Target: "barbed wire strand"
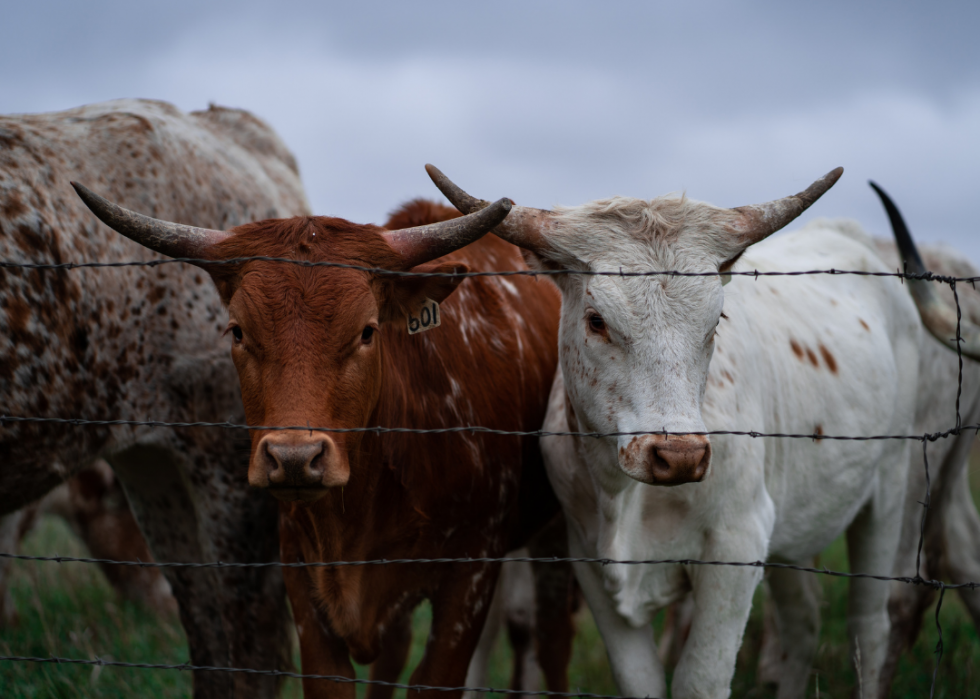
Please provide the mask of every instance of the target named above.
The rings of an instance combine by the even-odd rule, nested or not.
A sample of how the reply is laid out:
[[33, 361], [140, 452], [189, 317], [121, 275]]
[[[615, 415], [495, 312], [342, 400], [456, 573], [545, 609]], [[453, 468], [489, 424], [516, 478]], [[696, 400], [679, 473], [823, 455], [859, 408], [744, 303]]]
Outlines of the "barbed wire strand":
[[242, 673], [255, 675], [329, 681], [338, 683], [382, 686], [412, 691], [475, 692], [511, 695], [521, 695], [592, 699], [641, 699], [637, 697], [629, 697], [578, 692], [563, 692], [544, 690], [507, 689], [488, 687], [451, 687], [424, 685], [411, 685], [379, 680], [352, 678], [336, 675], [305, 674], [279, 670], [263, 670], [248, 668], [192, 665], [188, 663], [168, 664], [136, 663], [103, 659], [98, 657], [90, 659], [52, 657], [46, 658], [27, 656], [0, 656], [1, 661], [89, 665], [140, 669]]
[[269, 568], [332, 568], [386, 565], [402, 565], [544, 563], [555, 564], [578, 563], [591, 563], [603, 566], [616, 565], [686, 565], [747, 567], [787, 569], [835, 577], [869, 579], [926, 586], [938, 589], [943, 586], [949, 589], [980, 589], [980, 581], [969, 581], [955, 584], [926, 579], [919, 576], [890, 576], [867, 573], [855, 573], [777, 562], [755, 561], [728, 561], [689, 559], [651, 559], [641, 560], [580, 557], [471, 557], [372, 559], [355, 561], [306, 561], [290, 562], [274, 561], [252, 562], [178, 562], [132, 561], [62, 556], [34, 556], [0, 552], [0, 558], [40, 562], [97, 564], [149, 568], [215, 569], [236, 568], [254, 569]]
[[852, 275], [878, 277], [889, 277], [946, 283], [957, 282], [975, 283], [980, 277], [958, 277], [936, 274], [932, 272], [910, 273], [906, 271], [882, 272], [859, 270], [816, 269], [785, 272], [775, 271], [744, 270], [723, 272], [717, 271], [691, 272], [676, 270], [622, 271], [580, 270], [569, 269], [553, 270], [512, 270], [461, 272], [420, 272], [393, 270], [369, 266], [327, 261], [298, 260], [291, 258], [264, 256], [250, 256], [219, 260], [211, 260], [203, 258], [174, 258], [139, 261], [104, 262], [29, 263], [0, 260], [0, 269], [55, 270], [132, 267], [154, 267], [167, 264], [184, 263], [202, 266], [232, 266], [253, 262], [265, 262], [282, 263], [314, 268], [319, 267], [346, 269], [386, 276], [428, 278], [454, 278], [508, 276], [546, 276], [567, 275], [574, 276], [649, 277], [660, 276], [692, 277], [742, 276], [753, 277], [819, 275]]
[[655, 435], [676, 436], [692, 435], [705, 436], [745, 436], [755, 438], [775, 438], [850, 441], [871, 441], [890, 440], [935, 441], [957, 435], [964, 431], [980, 430], [980, 424], [954, 427], [943, 431], [921, 435], [831, 435], [816, 433], [772, 433], [732, 430], [686, 431], [653, 430], [617, 432], [589, 432], [533, 430], [506, 430], [474, 425], [433, 428], [419, 428], [375, 426], [342, 428], [301, 425], [279, 426], [253, 426], [228, 422], [177, 422], [142, 420], [95, 420], [79, 418], [33, 417], [0, 414], [0, 427], [7, 423], [42, 423], [65, 424], [75, 426], [117, 426], [186, 428], [209, 427], [240, 430], [261, 431], [301, 431], [333, 433], [426, 434], [449, 434], [465, 432], [503, 436], [532, 437], [582, 437], [595, 438]]

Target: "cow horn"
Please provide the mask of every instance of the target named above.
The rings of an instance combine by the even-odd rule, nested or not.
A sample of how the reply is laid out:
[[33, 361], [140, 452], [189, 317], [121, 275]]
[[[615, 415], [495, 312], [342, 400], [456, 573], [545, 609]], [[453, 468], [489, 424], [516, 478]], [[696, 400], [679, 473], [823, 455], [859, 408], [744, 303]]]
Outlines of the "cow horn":
[[[530, 207], [515, 206], [509, 216], [494, 231], [498, 236], [520, 247], [534, 251], [538, 251], [548, 247], [540, 231], [548, 225], [553, 214], [549, 211]], [[427, 164], [425, 169], [436, 186], [460, 212], [467, 214], [487, 207], [489, 202], [473, 197], [460, 188], [435, 166]]]
[[207, 258], [209, 247], [231, 236], [228, 232], [184, 225], [156, 219], [125, 209], [92, 192], [81, 184], [71, 182], [72, 186], [85, 204], [101, 221], [114, 230], [132, 240], [150, 249], [170, 257], [179, 258]]
[[507, 198], [503, 198], [462, 217], [436, 223], [391, 231], [385, 233], [386, 240], [393, 249], [401, 255], [407, 268], [419, 265], [457, 250], [477, 240], [503, 221], [512, 210], [513, 202]]
[[[957, 322], [957, 312], [938, 293], [933, 282], [917, 279], [907, 279], [908, 286], [918, 309], [922, 321], [931, 334], [951, 349], [957, 350], [956, 336]], [[905, 272], [913, 274], [923, 274], [927, 271], [904, 220], [897, 207], [888, 195], [872, 181], [868, 183], [879, 196], [885, 208], [890, 221], [901, 259], [905, 265]], [[962, 340], [959, 348], [963, 355], [976, 360], [980, 360], [980, 327], [962, 318], [960, 324], [960, 336]]]
[[800, 215], [837, 182], [843, 172], [843, 168], [838, 167], [816, 181], [805, 190], [795, 195], [758, 205], [738, 207], [732, 210], [739, 214], [737, 221], [732, 227], [733, 231], [740, 239], [740, 243], [747, 246], [760, 241], [784, 227]]

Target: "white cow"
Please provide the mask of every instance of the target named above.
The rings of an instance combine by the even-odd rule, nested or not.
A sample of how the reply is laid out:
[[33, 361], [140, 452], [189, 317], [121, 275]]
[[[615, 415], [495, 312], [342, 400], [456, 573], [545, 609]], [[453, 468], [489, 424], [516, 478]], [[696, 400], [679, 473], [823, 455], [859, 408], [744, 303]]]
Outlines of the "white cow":
[[[846, 530], [852, 572], [890, 575], [902, 519], [910, 441], [754, 438], [736, 435], [703, 436], [707, 430], [826, 435], [900, 435], [912, 432], [921, 326], [915, 306], [898, 279], [857, 276], [735, 277], [725, 289], [719, 275], [638, 277], [562, 275], [553, 277], [562, 292], [561, 361], [544, 430], [613, 433], [664, 431], [672, 434], [550, 438], [543, 441], [549, 475], [568, 518], [571, 555], [617, 559], [694, 559], [722, 561], [807, 561]], [[794, 219], [834, 183], [842, 171], [834, 170], [801, 194], [759, 206], [727, 210], [683, 198], [631, 199], [618, 197], [551, 212], [517, 207], [496, 233], [528, 250], [537, 268], [630, 273], [651, 270], [717, 273], [736, 270], [784, 271], [826, 268], [889, 272], [873, 249], [831, 228], [787, 235], [745, 251]], [[631, 695], [666, 695], [665, 680], [649, 624], [654, 613], [692, 590], [696, 606], [691, 631], [674, 675], [672, 697], [727, 697], [742, 634], [762, 571], [754, 567], [683, 565], [581, 565], [575, 570], [606, 644], [619, 691]], [[875, 696], [888, 639], [887, 584], [865, 578], [851, 581], [849, 635], [855, 639], [865, 696]], [[808, 622], [785, 605], [798, 596], [799, 576], [776, 568], [770, 577], [784, 632]], [[790, 647], [783, 674], [803, 678], [780, 686], [780, 696], [794, 696], [803, 688], [813, 649], [804, 643]], [[433, 169], [429, 174], [463, 212], [482, 206]]]

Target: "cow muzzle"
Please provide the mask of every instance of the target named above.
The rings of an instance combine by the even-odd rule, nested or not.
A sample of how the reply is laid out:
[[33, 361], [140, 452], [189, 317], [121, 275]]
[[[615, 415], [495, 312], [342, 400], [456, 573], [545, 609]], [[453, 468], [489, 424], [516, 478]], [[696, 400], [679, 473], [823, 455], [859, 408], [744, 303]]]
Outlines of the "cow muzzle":
[[303, 434], [283, 432], [266, 435], [259, 441], [249, 468], [249, 482], [250, 486], [268, 489], [278, 499], [286, 501], [300, 500], [313, 501], [324, 495], [329, 488], [345, 485], [349, 479], [350, 472], [348, 460], [331, 438], [320, 435], [309, 437]]
[[711, 444], [705, 435], [649, 435], [634, 438], [627, 447], [619, 449], [620, 463], [624, 471], [633, 478], [647, 484], [671, 486], [699, 482], [706, 476], [711, 459]]

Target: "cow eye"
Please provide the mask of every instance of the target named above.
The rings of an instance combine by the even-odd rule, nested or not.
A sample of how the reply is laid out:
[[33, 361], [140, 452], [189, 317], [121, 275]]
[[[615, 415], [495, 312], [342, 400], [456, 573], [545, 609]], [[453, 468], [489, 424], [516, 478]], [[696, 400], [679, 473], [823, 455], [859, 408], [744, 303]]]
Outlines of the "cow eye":
[[597, 313], [591, 313], [588, 318], [588, 325], [590, 330], [598, 334], [606, 334], [606, 325], [604, 319]]
[[361, 335], [361, 342], [364, 344], [371, 344], [375, 330], [375, 328], [369, 325], [364, 328]]
[[233, 336], [236, 343], [240, 343], [243, 339], [243, 332], [240, 326], [234, 325], [231, 330]]

